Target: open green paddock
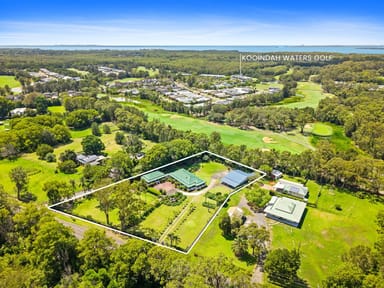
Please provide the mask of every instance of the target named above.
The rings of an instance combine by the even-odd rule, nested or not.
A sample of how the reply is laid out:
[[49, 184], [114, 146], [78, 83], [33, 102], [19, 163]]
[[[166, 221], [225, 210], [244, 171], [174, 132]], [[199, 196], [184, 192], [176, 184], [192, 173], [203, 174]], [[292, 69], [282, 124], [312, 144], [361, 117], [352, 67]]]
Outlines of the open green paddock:
[[[377, 239], [375, 219], [379, 211], [384, 209], [384, 205], [372, 201], [367, 199], [360, 199], [346, 192], [339, 191], [331, 188], [323, 187], [317, 208], [312, 208], [307, 206], [307, 212], [303, 221], [301, 228], [295, 228], [284, 224], [271, 221], [272, 235], [272, 248], [300, 248], [302, 265], [299, 271], [299, 276], [308, 282], [311, 287], [317, 287], [326, 277], [334, 272], [342, 263], [341, 258], [342, 254], [346, 252], [352, 247], [360, 244], [365, 245], [372, 246]], [[310, 202], [314, 201], [321, 187], [311, 180], [307, 185], [313, 197]], [[336, 210], [336, 205], [340, 205], [342, 211]]]
[[[49, 163], [38, 159], [35, 153], [30, 154], [25, 154], [21, 157], [15, 160], [10, 160], [4, 159], [0, 161], [0, 170], [1, 172], [0, 183], [4, 188], [6, 192], [16, 197], [14, 183], [10, 180], [9, 173], [15, 167], [21, 166], [28, 171], [30, 176], [28, 178], [29, 182], [28, 187], [28, 191], [36, 196], [39, 203], [48, 201], [47, 195], [42, 189], [45, 182], [57, 180], [58, 181], [63, 181], [69, 183], [69, 180], [75, 180], [77, 185], [79, 185], [82, 174], [82, 167], [77, 168], [78, 173], [72, 174], [56, 173], [57, 163]], [[81, 188], [77, 188], [78, 191]]]
[[159, 233], [162, 233], [167, 227], [168, 223], [174, 219], [181, 211], [186, 200], [180, 205], [176, 206], [168, 206], [163, 204], [159, 207], [154, 210], [151, 214], [147, 216], [145, 220], [140, 223], [140, 228], [152, 229]]
[[[36, 196], [38, 202], [46, 202], [48, 199], [42, 188], [45, 182], [55, 180], [67, 182], [72, 179], [76, 181], [79, 185], [83, 167], [79, 166], [77, 169], [78, 173], [72, 174], [56, 173], [57, 162], [49, 163], [43, 160], [38, 159], [36, 153], [25, 153], [15, 160], [10, 160], [4, 159], [0, 160], [0, 169], [2, 177], [0, 179], [0, 185], [3, 185], [7, 193], [17, 196], [14, 190], [14, 186], [9, 177], [10, 170], [16, 167], [21, 166], [30, 172], [29, 180], [28, 191]], [[58, 162], [58, 159], [60, 154], [66, 150], [70, 149], [76, 152], [82, 152], [82, 147], [81, 142], [83, 137], [87, 135], [91, 135], [91, 130], [89, 129], [79, 131], [70, 131], [73, 138], [71, 143], [54, 147], [54, 153]], [[110, 134], [102, 134], [100, 138], [106, 146], [106, 152], [110, 154], [116, 153], [117, 151], [121, 150], [121, 146], [115, 143], [115, 131]], [[111, 124], [110, 123], [112, 131], [116, 130], [116, 127]], [[76, 190], [80, 190], [81, 188], [77, 186]]]
[[16, 81], [15, 76], [1, 75], [0, 78], [0, 87], [5, 87], [7, 84], [9, 88], [13, 88], [20, 87], [21, 85], [21, 84], [17, 79]]
[[[76, 202], [76, 205], [72, 212], [74, 215], [78, 215], [84, 218], [91, 219], [99, 223], [106, 225], [106, 217], [104, 212], [100, 209], [98, 201], [96, 197], [92, 197], [88, 199], [86, 198]], [[153, 206], [158, 201], [157, 197], [149, 193], [144, 193], [141, 195], [143, 201], [149, 206]], [[120, 225], [120, 221], [118, 217], [118, 209], [114, 208], [109, 213], [110, 224], [114, 226], [119, 227]]]
[[[162, 122], [168, 124], [177, 129], [184, 130], [192, 130], [197, 133], [204, 133], [209, 135], [213, 132], [219, 132], [224, 144], [246, 145], [250, 148], [273, 149], [281, 151], [289, 151], [293, 153], [299, 153], [308, 149], [313, 149], [313, 147], [310, 143], [308, 138], [302, 135], [297, 131], [293, 131], [289, 133], [275, 133], [271, 131], [258, 129], [252, 130], [243, 130], [233, 127], [227, 125], [214, 123], [201, 119], [194, 118], [163, 110], [161, 107], [155, 105], [148, 101], [140, 100], [140, 103], [126, 103], [126, 105], [132, 105], [147, 113], [150, 119], [158, 119]], [[266, 137], [273, 138], [273, 143], [267, 143], [262, 139]]]

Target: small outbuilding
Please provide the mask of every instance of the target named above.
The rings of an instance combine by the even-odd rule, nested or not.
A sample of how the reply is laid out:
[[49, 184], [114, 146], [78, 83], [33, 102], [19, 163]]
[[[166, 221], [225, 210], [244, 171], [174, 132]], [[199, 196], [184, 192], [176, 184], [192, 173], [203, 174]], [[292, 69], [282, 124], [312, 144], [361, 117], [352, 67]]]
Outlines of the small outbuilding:
[[277, 180], [283, 177], [283, 173], [281, 171], [274, 169], [273, 169], [271, 173], [272, 178], [275, 180]]
[[292, 226], [297, 227], [299, 226], [305, 211], [306, 207], [306, 203], [288, 198], [284, 197], [279, 197], [273, 196], [264, 211], [267, 217]]
[[247, 182], [249, 177], [253, 175], [252, 173], [247, 173], [243, 171], [239, 170], [231, 170], [227, 175], [222, 178], [221, 183], [226, 185], [232, 188], [236, 188], [246, 183]]

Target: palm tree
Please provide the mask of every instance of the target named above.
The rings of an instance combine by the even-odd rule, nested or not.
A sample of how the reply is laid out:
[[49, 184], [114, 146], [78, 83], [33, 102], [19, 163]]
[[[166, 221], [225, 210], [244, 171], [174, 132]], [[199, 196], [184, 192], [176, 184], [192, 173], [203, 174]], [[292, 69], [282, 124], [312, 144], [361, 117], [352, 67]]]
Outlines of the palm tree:
[[177, 246], [177, 245], [181, 240], [179, 236], [173, 233], [169, 233], [171, 234], [167, 234], [169, 235], [167, 236], [170, 241], [170, 246]]

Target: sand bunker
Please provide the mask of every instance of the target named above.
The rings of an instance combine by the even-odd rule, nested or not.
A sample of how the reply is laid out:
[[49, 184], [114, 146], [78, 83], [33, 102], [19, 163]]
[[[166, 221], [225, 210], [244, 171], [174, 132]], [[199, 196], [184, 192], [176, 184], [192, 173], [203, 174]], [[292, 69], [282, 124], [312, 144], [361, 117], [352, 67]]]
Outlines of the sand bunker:
[[274, 138], [268, 137], [263, 137], [263, 139], [262, 139], [264, 143], [269, 144], [271, 144], [278, 143], [272, 139]]

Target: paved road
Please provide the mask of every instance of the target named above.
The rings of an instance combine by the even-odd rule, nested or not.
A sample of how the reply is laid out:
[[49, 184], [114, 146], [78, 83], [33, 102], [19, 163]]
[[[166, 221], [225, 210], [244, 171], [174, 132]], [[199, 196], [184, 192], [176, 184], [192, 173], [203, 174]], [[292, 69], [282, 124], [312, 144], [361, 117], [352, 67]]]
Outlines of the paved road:
[[[91, 227], [82, 226], [78, 224], [58, 218], [56, 218], [56, 220], [64, 225], [64, 226], [69, 227], [72, 229], [74, 234], [76, 238], [81, 239], [84, 237], [84, 233]], [[109, 230], [104, 230], [106, 231], [106, 235], [111, 238], [119, 245], [125, 244], [127, 242], [123, 238]]]

